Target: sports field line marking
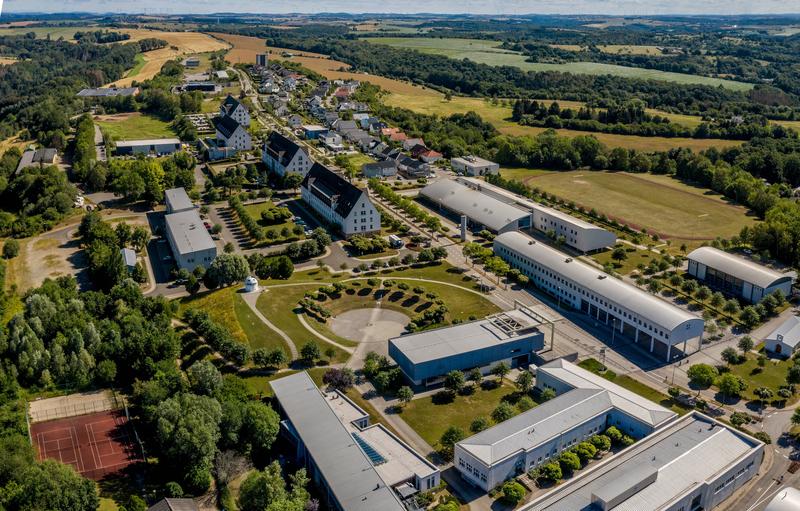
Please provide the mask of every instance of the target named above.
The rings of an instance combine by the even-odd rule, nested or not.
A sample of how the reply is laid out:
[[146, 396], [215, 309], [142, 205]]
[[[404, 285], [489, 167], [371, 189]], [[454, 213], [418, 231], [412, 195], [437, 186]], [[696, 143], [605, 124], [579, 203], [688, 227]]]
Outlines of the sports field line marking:
[[39, 447], [39, 460], [42, 461], [45, 459], [46, 453], [45, 449], [43, 445], [43, 438], [42, 440], [43, 435], [40, 431], [38, 434], [37, 432], [37, 443]]
[[[100, 441], [96, 440], [96, 435], [93, 426], [98, 424], [103, 425], [107, 424], [108, 420], [99, 420], [86, 425], [90, 426], [92, 431], [93, 443], [97, 450], [98, 455], [101, 459], [106, 456], [115, 455], [119, 452], [115, 450], [114, 444], [117, 443], [120, 434], [114, 434], [114, 428], [108, 429], [104, 429], [102, 432], [102, 437]], [[99, 449], [99, 443], [105, 443], [107, 442], [110, 448], [110, 453], [106, 454], [102, 454]]]
[[94, 441], [94, 433], [91, 424], [84, 424], [87, 433], [87, 437], [90, 437], [91, 439], [89, 443], [90, 451], [91, 451], [94, 462], [95, 469], [102, 469], [103, 467], [98, 459], [99, 451], [97, 451], [97, 456], [95, 453], [96, 449], [96, 445]]
[[74, 434], [75, 441], [73, 445], [73, 448], [77, 455], [77, 457], [80, 461], [80, 468], [79, 472], [84, 473], [86, 470], [85, 465], [83, 461], [79, 442], [78, 441], [78, 436], [74, 426], [71, 429], [71, 433]]

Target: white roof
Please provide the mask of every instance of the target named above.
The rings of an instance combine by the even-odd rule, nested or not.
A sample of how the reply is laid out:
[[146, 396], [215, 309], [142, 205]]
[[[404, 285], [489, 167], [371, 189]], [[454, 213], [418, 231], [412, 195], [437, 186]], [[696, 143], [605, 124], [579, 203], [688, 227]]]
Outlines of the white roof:
[[229, 74], [224, 70], [219, 70], [215, 72], [216, 76], [221, 79], [225, 79], [229, 78]]
[[469, 156], [459, 157], [451, 159], [451, 163], [455, 162], [465, 166], [471, 167], [475, 167], [493, 165], [497, 165], [496, 163], [473, 155], [467, 155]]
[[792, 279], [797, 275], [793, 272], [781, 273], [764, 266], [709, 246], [705, 246], [696, 249], [688, 254], [687, 258], [698, 262], [704, 265], [718, 270], [764, 289], [768, 288], [788, 279]]
[[129, 248], [122, 248], [121, 253], [125, 265], [131, 267], [136, 266], [137, 262], [136, 252]]
[[764, 511], [800, 511], [800, 490], [792, 487], [787, 487], [778, 492], [773, 498], [767, 506]]
[[540, 204], [526, 197], [517, 194], [477, 178], [464, 176], [465, 177], [458, 177], [457, 181], [470, 185], [479, 189], [490, 191], [494, 194], [505, 198], [505, 199], [518, 205], [559, 219], [577, 228], [585, 230], [607, 230], [596, 225], [555, 209]]
[[797, 346], [800, 341], [800, 317], [796, 316], [790, 316], [766, 337], [767, 340], [777, 340], [779, 335], [782, 336], [781, 342], [793, 348]]
[[689, 321], [703, 321], [696, 316], [619, 279], [615, 278], [592, 266], [574, 259], [561, 252], [518, 232], [507, 232], [497, 236], [494, 241], [495, 246], [500, 245], [528, 257], [537, 263], [559, 274], [586, 289], [628, 310], [669, 331], [673, 331], [679, 326]]
[[358, 446], [347, 427], [342, 423], [306, 371], [270, 382], [277, 400], [320, 472], [334, 496], [345, 511], [372, 511], [377, 510], [400, 511], [404, 509], [391, 488], [387, 487], [366, 455]]
[[462, 448], [489, 466], [520, 451], [528, 451], [565, 432], [569, 431], [595, 417], [615, 409], [633, 417], [655, 429], [676, 417], [675, 413], [655, 403], [633, 393], [569, 362], [559, 359], [539, 367], [536, 372], [548, 372], [574, 389], [569, 391], [526, 412], [466, 439], [459, 443]]
[[602, 389], [608, 391], [614, 406], [629, 415], [656, 428], [675, 417], [675, 413], [650, 400], [645, 398], [579, 366], [563, 359], [558, 359], [537, 367], [537, 373], [544, 372], [558, 379], [573, 388], [596, 389]]
[[181, 141], [177, 138], [165, 138], [161, 139], [152, 139], [130, 140], [125, 140], [117, 141], [116, 144], [117, 147], [134, 147], [154, 145], [179, 145]]
[[201, 219], [197, 210], [193, 209], [165, 215], [166, 227], [170, 232], [174, 241], [176, 250], [182, 255], [209, 249], [216, 248], [216, 244], [205, 227]]
[[[390, 339], [390, 343], [397, 347], [412, 363], [417, 364], [465, 353], [476, 351], [487, 347], [518, 340], [529, 334], [538, 332], [537, 326], [541, 323], [534, 316], [522, 309], [516, 309], [497, 314], [481, 320], [409, 334]], [[505, 326], [514, 321], [520, 327], [512, 331], [507, 330]]]
[[[694, 411], [644, 439], [606, 461], [598, 464], [534, 502], [520, 509], [526, 511], [560, 511], [590, 509], [605, 501], [613, 511], [637, 511], [669, 508], [672, 503], [697, 488], [716, 480], [721, 474], [752, 455], [759, 463], [758, 454], [765, 447], [761, 442]], [[757, 467], [751, 470], [751, 477], [757, 471]]]
[[444, 179], [428, 185], [421, 190], [420, 194], [456, 213], [465, 215], [474, 221], [498, 232], [510, 224], [530, 216], [530, 213], [514, 206], [510, 205], [455, 181]]

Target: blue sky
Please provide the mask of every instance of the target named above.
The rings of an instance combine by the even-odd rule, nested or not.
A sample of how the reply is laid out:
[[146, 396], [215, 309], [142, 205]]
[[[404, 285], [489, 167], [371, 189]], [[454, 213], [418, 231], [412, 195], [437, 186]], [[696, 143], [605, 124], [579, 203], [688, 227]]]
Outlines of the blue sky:
[[230, 12], [277, 13], [299, 12], [308, 13], [327, 12], [464, 13], [487, 14], [524, 14], [528, 13], [557, 14], [591, 13], [629, 15], [660, 14], [748, 14], [800, 12], [800, 0], [556, 0], [405, 0], [401, 2], [378, 2], [371, 0], [136, 0], [0, 0], [0, 8], [7, 12], [72, 12], [76, 11], [163, 14]]

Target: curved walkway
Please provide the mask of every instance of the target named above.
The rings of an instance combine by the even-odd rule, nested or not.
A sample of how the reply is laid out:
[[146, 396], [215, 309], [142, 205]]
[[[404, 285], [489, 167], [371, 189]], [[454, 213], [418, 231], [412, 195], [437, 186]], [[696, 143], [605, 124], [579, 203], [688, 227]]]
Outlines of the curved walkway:
[[285, 342], [290, 351], [292, 359], [296, 359], [299, 358], [299, 353], [292, 339], [284, 332], [266, 318], [257, 307], [256, 304], [261, 292], [256, 293], [246, 293], [242, 294], [243, 301], [244, 301], [255, 315], [268, 327], [276, 332]]
[[333, 345], [351, 354], [355, 351], [355, 348], [345, 346], [325, 336], [310, 326], [306, 320], [303, 314], [298, 314], [297, 317], [302, 326], [307, 329], [310, 333], [321, 340], [325, 342]]

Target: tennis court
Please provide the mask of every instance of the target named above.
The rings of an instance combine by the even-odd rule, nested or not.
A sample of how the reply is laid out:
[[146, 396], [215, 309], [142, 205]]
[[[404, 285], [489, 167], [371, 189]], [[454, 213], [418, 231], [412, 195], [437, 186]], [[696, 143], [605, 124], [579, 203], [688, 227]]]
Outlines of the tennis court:
[[119, 471], [131, 464], [143, 459], [134, 439], [134, 434], [123, 410], [102, 412], [31, 424], [30, 434], [33, 444], [36, 449], [39, 460], [53, 459], [72, 466], [82, 475], [93, 480], [99, 480], [105, 476]]

